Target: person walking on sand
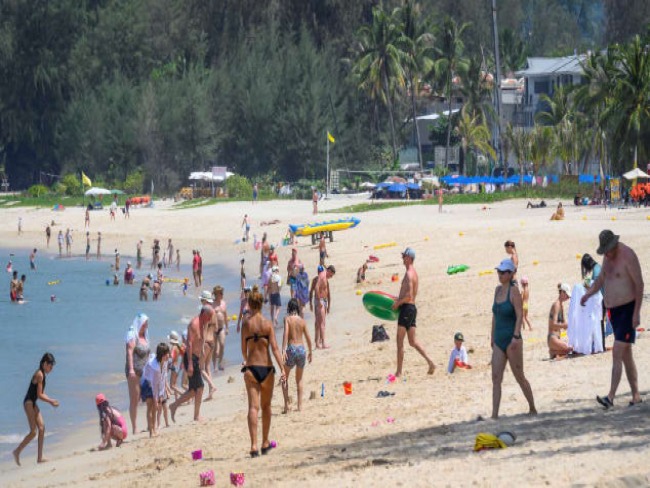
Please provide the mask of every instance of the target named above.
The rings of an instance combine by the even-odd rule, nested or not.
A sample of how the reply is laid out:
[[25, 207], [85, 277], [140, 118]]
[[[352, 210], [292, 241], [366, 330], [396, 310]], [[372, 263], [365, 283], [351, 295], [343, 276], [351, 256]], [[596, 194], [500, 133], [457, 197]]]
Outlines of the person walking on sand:
[[128, 387], [130, 404], [129, 411], [133, 434], [137, 433], [137, 408], [141, 393], [140, 383], [145, 366], [149, 358], [150, 352], [148, 329], [148, 316], [140, 312], [135, 318], [127, 333], [125, 338], [126, 358], [125, 371]]
[[252, 197], [252, 204], [254, 204], [257, 202], [258, 196], [258, 186], [256, 182], [253, 186]]
[[49, 248], [51, 235], [51, 228], [49, 224], [46, 227], [45, 234], [46, 232], [46, 242], [47, 248]]
[[263, 297], [255, 286], [249, 296], [248, 302], [251, 314], [244, 319], [241, 334], [241, 350], [244, 361], [242, 371], [248, 396], [248, 416], [247, 420], [251, 443], [251, 447], [249, 452], [251, 457], [259, 457], [259, 452], [257, 447], [258, 427], [258, 412], [262, 409], [262, 437], [261, 452], [265, 456], [272, 447], [269, 438], [272, 414], [271, 405], [274, 387], [275, 368], [272, 361], [270, 349], [281, 371], [281, 382], [286, 383], [286, 375], [281, 356], [271, 322], [263, 317], [261, 313]]
[[99, 417], [100, 431], [102, 440], [97, 449], [101, 451], [112, 447], [112, 441], [115, 440], [116, 447], [120, 447], [121, 445], [128, 436], [128, 428], [124, 418], [119, 410], [111, 406], [104, 395], [100, 392], [95, 399]]
[[87, 230], [86, 235], [86, 241], [85, 258], [86, 260], [90, 260], [89, 259], [91, 244], [90, 234]]
[[250, 235], [250, 230], [251, 226], [250, 217], [246, 214], [245, 213], [242, 223], [242, 228], [244, 228], [244, 233], [243, 240], [244, 242], [248, 242]]
[[408, 341], [410, 346], [417, 350], [420, 355], [427, 361], [429, 368], [427, 374], [432, 375], [435, 370], [435, 365], [424, 349], [416, 339], [416, 325], [417, 309], [415, 304], [415, 300], [417, 295], [419, 282], [417, 273], [414, 267], [415, 251], [409, 247], [402, 252], [402, 258], [406, 271], [402, 281], [398, 298], [393, 305], [393, 310], [399, 309], [398, 326], [397, 334], [396, 338], [397, 342], [397, 367], [395, 376], [399, 378], [402, 374], [404, 354], [404, 339], [408, 336]]
[[65, 239], [66, 245], [66, 253], [69, 258], [71, 255], [71, 246], [73, 241], [72, 234], [69, 228], [67, 228], [66, 231]]
[[137, 243], [136, 248], [136, 265], [137, 269], [141, 269], [142, 265], [142, 249], [143, 241], [142, 239]]
[[319, 197], [318, 192], [315, 187], [314, 189], [313, 187], [312, 199], [313, 205], [313, 214], [316, 215], [318, 214], [318, 203]]
[[157, 419], [158, 411], [162, 408], [161, 399], [164, 394], [166, 386], [163, 376], [163, 365], [169, 358], [169, 346], [164, 342], [158, 344], [155, 356], [152, 356], [145, 365], [140, 385], [141, 389], [141, 400], [147, 403], [147, 426], [150, 437], [157, 437]]
[[[215, 346], [215, 333], [217, 325], [217, 319], [214, 315], [206, 325], [203, 332], [205, 339], [200, 362], [203, 379], [208, 383], [209, 391], [206, 401], [212, 400], [216, 389], [212, 381], [210, 366]], [[213, 295], [210, 291], [204, 290], [200, 296], [200, 301], [202, 306], [213, 306]]]
[[523, 311], [523, 323], [528, 326], [529, 331], [533, 330], [532, 324], [529, 318], [529, 309], [530, 291], [529, 282], [528, 278], [525, 276], [521, 278], [522, 293]]
[[521, 334], [523, 315], [521, 294], [517, 286], [512, 282], [516, 269], [511, 259], [505, 259], [496, 267], [499, 283], [495, 290], [492, 311], [491, 343], [492, 351], [492, 358], [491, 362], [492, 372], [493, 394], [492, 398], [493, 402], [492, 419], [498, 418], [502, 390], [501, 386], [506, 365], [508, 362], [514, 376], [529, 404], [529, 414], [533, 415], [537, 414], [530, 385], [524, 374], [523, 361], [523, 342]]
[[204, 333], [204, 328], [212, 319], [215, 312], [211, 305], [207, 304], [202, 306], [199, 315], [193, 318], [188, 325], [187, 332], [186, 350], [183, 359], [184, 368], [188, 378], [188, 389], [169, 406], [172, 421], [175, 422], [175, 415], [178, 407], [192, 398], [194, 399], [194, 421], [200, 421], [200, 410], [204, 385], [200, 365], [200, 357], [203, 350], [205, 338]]
[[90, 209], [86, 208], [85, 213], [85, 219], [84, 228], [89, 228], [90, 226], [90, 215], [89, 210]]
[[102, 237], [101, 232], [98, 232], [97, 235], [97, 242], [96, 257], [98, 260], [101, 259], [101, 243]]
[[[296, 366], [297, 406], [297, 410], [302, 411], [303, 387], [303, 374], [305, 365], [307, 361], [311, 364], [312, 358], [312, 345], [305, 321], [300, 315], [300, 304], [296, 298], [291, 298], [287, 306], [287, 315], [284, 320], [284, 330], [282, 350], [283, 362], [287, 370], [287, 380], [282, 385], [284, 400], [284, 408], [282, 413], [288, 413], [289, 409], [288, 376], [292, 368]], [[308, 348], [308, 352], [306, 352], [303, 342], [303, 335]]]
[[337, 270], [331, 265], [326, 268], [319, 267], [319, 271], [312, 288], [314, 301], [310, 300], [310, 309], [315, 313], [315, 345], [316, 349], [328, 349], [330, 346], [326, 344], [325, 338], [326, 320], [326, 315], [330, 313], [331, 301], [331, 296], [330, 292], [329, 281], [334, 275]]
[[56, 408], [59, 406], [59, 402], [45, 394], [46, 377], [52, 370], [55, 364], [55, 357], [50, 353], [45, 353], [42, 357], [39, 365], [39, 369], [33, 374], [25, 397], [23, 401], [23, 406], [28, 422], [30, 430], [18, 447], [13, 452], [13, 456], [17, 465], [20, 466], [20, 455], [23, 450], [34, 438], [38, 436], [37, 462], [42, 463], [48, 461], [43, 456], [45, 429], [44, 421], [37, 403], [37, 399], [47, 403]]
[[635, 342], [636, 330], [640, 323], [640, 311], [643, 299], [644, 285], [640, 264], [636, 253], [628, 246], [619, 241], [619, 235], [615, 235], [611, 230], [603, 230], [599, 236], [599, 246], [596, 253], [604, 256], [601, 272], [581, 300], [581, 305], [585, 306], [586, 300], [604, 288], [604, 303], [609, 312], [615, 338], [612, 353], [612, 369], [610, 391], [605, 397], [596, 396], [598, 402], [606, 409], [613, 407], [616, 393], [621, 379], [623, 366], [631, 389], [632, 399], [629, 404], [634, 405], [642, 402], [638, 386], [638, 378], [636, 365], [633, 356], [632, 346]]
[[443, 192], [442, 188], [441, 188], [437, 190], [438, 196], [438, 212], [441, 213], [443, 212]]
[[199, 259], [196, 250], [192, 250], [193, 257], [192, 260], [192, 270], [195, 286], [195, 287], [199, 287], [199, 279], [198, 275], [199, 263]]
[[168, 259], [166, 265], [170, 267], [171, 267], [173, 263], [174, 253], [174, 247], [172, 243], [172, 239], [170, 238], [168, 239], [167, 252]]
[[321, 234], [321, 237], [319, 243], [319, 263], [321, 266], [325, 266], [325, 259], [330, 257], [329, 256], [326, 247], [326, 243], [324, 234]]

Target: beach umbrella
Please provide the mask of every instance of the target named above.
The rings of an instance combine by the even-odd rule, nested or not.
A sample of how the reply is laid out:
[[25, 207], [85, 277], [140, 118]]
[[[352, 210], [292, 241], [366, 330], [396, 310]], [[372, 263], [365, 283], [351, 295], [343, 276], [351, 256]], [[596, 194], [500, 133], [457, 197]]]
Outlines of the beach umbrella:
[[125, 192], [121, 190], [117, 189], [113, 189], [109, 191], [111, 192], [109, 193], [116, 195], [121, 195], [125, 194]]
[[366, 188], [371, 189], [376, 187], [376, 185], [370, 182], [367, 181], [362, 183], [358, 186], [361, 188]]
[[649, 178], [650, 176], [638, 168], [634, 168], [634, 169], [630, 171], [623, 174], [623, 177], [629, 180], [631, 180], [639, 178]]
[[110, 195], [111, 191], [107, 189], [102, 188], [92, 187], [84, 193], [85, 196], [96, 195]]

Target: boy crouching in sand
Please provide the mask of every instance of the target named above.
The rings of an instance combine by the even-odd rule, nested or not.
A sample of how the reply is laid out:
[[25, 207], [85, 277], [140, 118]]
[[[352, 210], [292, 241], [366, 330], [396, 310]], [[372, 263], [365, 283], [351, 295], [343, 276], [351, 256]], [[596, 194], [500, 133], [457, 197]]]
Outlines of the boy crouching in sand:
[[[306, 361], [311, 363], [312, 359], [312, 343], [304, 319], [300, 317], [300, 306], [297, 299], [293, 298], [288, 302], [287, 309], [287, 315], [284, 320], [284, 332], [282, 350], [283, 360], [289, 371], [296, 365], [297, 403], [297, 411], [302, 409], [303, 389], [302, 377]], [[282, 413], [288, 413], [289, 409], [288, 380], [288, 375], [286, 381], [282, 383], [284, 399], [284, 408]], [[303, 343], [303, 335], [307, 344], [308, 352], [305, 351], [305, 347]]]

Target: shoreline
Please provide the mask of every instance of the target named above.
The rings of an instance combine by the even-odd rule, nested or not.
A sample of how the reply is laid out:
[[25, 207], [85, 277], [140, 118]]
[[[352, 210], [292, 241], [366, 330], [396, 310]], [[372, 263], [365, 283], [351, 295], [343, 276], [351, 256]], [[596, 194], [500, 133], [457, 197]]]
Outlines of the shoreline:
[[[358, 228], [338, 234], [326, 247], [338, 271], [332, 282], [333, 303], [327, 326], [333, 349], [315, 352], [313, 363], [305, 368], [305, 411], [279, 415], [283, 401], [280, 389], [274, 391], [271, 436], [280, 447], [259, 459], [249, 459], [245, 390], [239, 374], [217, 375], [217, 399], [201, 409], [205, 423], [190, 422], [189, 406], [180, 408], [178, 422], [152, 441], [140, 434], [122, 447], [99, 454], [76, 448], [80, 455], [64, 456], [47, 465], [36, 466], [26, 459], [22, 469], [0, 467], [9, 486], [36, 485], [83, 485], [92, 480], [96, 485], [167, 486], [198, 483], [198, 472], [214, 468], [218, 485], [225, 485], [229, 471], [244, 471], [251, 486], [271, 485], [296, 486], [368, 486], [380, 478], [393, 487], [406, 479], [414, 486], [457, 484], [460, 473], [465, 484], [509, 484], [513, 478], [531, 486], [612, 483], [624, 477], [634, 484], [648, 484], [650, 470], [647, 466], [650, 401], [628, 410], [629, 387], [623, 377], [613, 411], [603, 412], [593, 399], [608, 388], [612, 357], [607, 353], [564, 361], [548, 361], [545, 343], [547, 314], [559, 281], [579, 282], [579, 254], [589, 252], [594, 256], [599, 231], [609, 227], [638, 253], [646, 280], [649, 275], [650, 224], [647, 209], [607, 210], [567, 206], [565, 221], [549, 222], [553, 208], [525, 210], [525, 200], [495, 203], [483, 211], [479, 205], [447, 206], [441, 215], [435, 207], [401, 207], [363, 214]], [[144, 230], [126, 226], [114, 237], [119, 246], [134, 243], [140, 237], [184, 235], [178, 242], [197, 242], [205, 251], [205, 263], [232, 259], [234, 273], [243, 250], [249, 274], [255, 277], [256, 252], [234, 244], [244, 212], [252, 216], [255, 231], [269, 230], [272, 243], [281, 240], [287, 223], [314, 221], [309, 202], [301, 209], [292, 202], [268, 202], [254, 207], [249, 202], [177, 211], [172, 218], [155, 208]], [[528, 276], [531, 284], [531, 318], [535, 330], [524, 333], [525, 370], [533, 389], [540, 415], [528, 418], [525, 400], [509, 370], [505, 375], [500, 420], [478, 422], [477, 417], [489, 418], [491, 399], [489, 328], [495, 276], [488, 273], [503, 256], [503, 241], [513, 239], [520, 253], [520, 274]], [[382, 322], [363, 311], [357, 291], [380, 290], [395, 293], [400, 285], [391, 281], [392, 274], [404, 272], [398, 255], [405, 246], [414, 247], [420, 280], [417, 335], [438, 368], [433, 376], [426, 375], [426, 363], [407, 344], [404, 381], [390, 384], [385, 379], [395, 368], [395, 324], [384, 322], [390, 341], [370, 344], [371, 326]], [[511, 430], [519, 437], [516, 445], [503, 451], [471, 452], [476, 433]], [[463, 331], [474, 370], [446, 375], [445, 370], [454, 332]], [[650, 344], [644, 332], [634, 348], [641, 391], [647, 393]], [[359, 287], [354, 283], [357, 268], [371, 253], [380, 259], [367, 273], [369, 282]], [[298, 244], [300, 257], [311, 272], [319, 259], [307, 238]], [[451, 276], [445, 275], [448, 264], [469, 264], [468, 272]], [[9, 217], [0, 226], [0, 245], [10, 238]], [[193, 464], [189, 452], [202, 448], [205, 462]], [[282, 219], [281, 225], [259, 228], [259, 220]], [[280, 247], [280, 267], [286, 264], [290, 248]], [[341, 383], [351, 380], [354, 394], [345, 396]], [[649, 322], [650, 314], [647, 302], [642, 309], [642, 326]], [[396, 396], [376, 398], [379, 390], [391, 391]], [[295, 397], [294, 375], [290, 379], [291, 395]], [[320, 385], [325, 383], [325, 397], [320, 397]], [[308, 400], [312, 391], [317, 392], [316, 400]], [[314, 321], [307, 319], [311, 335]], [[46, 454], [55, 446], [46, 444]], [[374, 249], [393, 242], [397, 245]]]

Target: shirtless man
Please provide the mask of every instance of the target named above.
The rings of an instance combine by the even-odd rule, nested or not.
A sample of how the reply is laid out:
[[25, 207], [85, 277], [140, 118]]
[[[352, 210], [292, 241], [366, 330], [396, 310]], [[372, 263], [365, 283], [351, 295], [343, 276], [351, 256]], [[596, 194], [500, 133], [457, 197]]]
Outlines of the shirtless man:
[[71, 246], [73, 241], [72, 236], [72, 234], [69, 228], [67, 229], [66, 230], [65, 238], [66, 246], [66, 253], [69, 258], [71, 255]]
[[101, 259], [101, 238], [102, 240], [101, 232], [98, 232], [97, 239], [97, 251], [96, 256], [98, 260]]
[[435, 370], [435, 365], [422, 347], [416, 339], [415, 334], [417, 310], [415, 305], [415, 301], [418, 290], [418, 276], [413, 264], [415, 257], [415, 251], [410, 248], [406, 248], [402, 254], [403, 261], [406, 271], [401, 286], [398, 298], [393, 305], [393, 310], [400, 309], [398, 321], [397, 340], [397, 369], [395, 374], [396, 378], [401, 376], [404, 356], [404, 337], [408, 337], [409, 345], [417, 350], [427, 362], [429, 366], [428, 374], [433, 374]]
[[203, 350], [205, 338], [204, 333], [204, 328], [212, 319], [214, 315], [214, 310], [211, 305], [207, 304], [202, 306], [201, 310], [198, 316], [193, 318], [190, 322], [187, 329], [187, 334], [186, 349], [183, 360], [186, 373], [189, 379], [188, 390], [170, 405], [170, 412], [172, 420], [175, 422], [175, 415], [178, 407], [192, 398], [194, 398], [194, 421], [200, 421], [200, 409], [204, 385], [200, 365], [200, 356]]
[[312, 195], [313, 209], [313, 213], [315, 216], [318, 212], [318, 203], [319, 197], [318, 192], [314, 187]]
[[61, 258], [63, 254], [63, 247], [64, 239], [62, 230], [59, 230], [58, 236], [57, 237], [59, 252], [59, 257]]
[[17, 293], [19, 280], [18, 277], [18, 271], [13, 270], [12, 279], [10, 282], [10, 298], [11, 302], [16, 302], [18, 297]]
[[623, 364], [631, 388], [632, 398], [630, 405], [634, 405], [642, 401], [639, 391], [637, 371], [632, 352], [632, 346], [635, 342], [636, 330], [640, 323], [640, 310], [643, 298], [644, 284], [640, 264], [636, 253], [628, 246], [619, 242], [619, 237], [610, 230], [603, 230], [599, 236], [598, 254], [604, 255], [601, 273], [581, 300], [581, 306], [604, 286], [604, 303], [610, 314], [615, 340], [612, 352], [613, 361], [610, 390], [607, 396], [595, 398], [606, 409], [613, 407], [614, 398], [621, 379]]
[[173, 262], [174, 246], [173, 246], [171, 238], [168, 241], [167, 250], [168, 260], [166, 264], [171, 267]]
[[319, 243], [319, 257], [320, 261], [319, 262], [321, 266], [325, 266], [325, 258], [329, 258], [329, 256], [326, 249], [326, 243], [324, 234], [321, 234], [321, 237]]
[[140, 269], [142, 265], [142, 250], [143, 240], [139, 240], [136, 246], [136, 265], [137, 269]]
[[260, 255], [260, 277], [262, 277], [266, 266], [266, 262], [268, 261], [268, 257], [270, 254], [270, 245], [267, 238], [267, 233], [265, 232], [262, 237], [262, 241]]
[[88, 232], [86, 232], [86, 247], [85, 256], [86, 260], [89, 260], [90, 250], [91, 244], [90, 233]]
[[[291, 369], [296, 365], [297, 405], [297, 411], [302, 410], [303, 388], [303, 373], [306, 362], [312, 363], [312, 348], [311, 339], [304, 319], [299, 315], [300, 309], [300, 305], [297, 299], [293, 298], [289, 302], [287, 308], [287, 315], [284, 320], [284, 334], [283, 339], [282, 354], [285, 366], [287, 370], [287, 380], [282, 385], [284, 400], [284, 408], [282, 413], [288, 413], [289, 409], [288, 376]], [[303, 336], [307, 345], [309, 351], [306, 351], [303, 341]]]
[[334, 266], [331, 265], [326, 268], [321, 267], [313, 287], [313, 303], [310, 299], [310, 309], [314, 311], [315, 315], [315, 345], [316, 349], [328, 349], [330, 346], [326, 344], [325, 339], [326, 315], [329, 314], [331, 305], [331, 298], [329, 284], [328, 280], [332, 278], [336, 272]]
[[294, 297], [294, 287], [298, 271], [302, 263], [298, 256], [298, 250], [294, 247], [292, 250], [292, 254], [290, 259], [287, 265], [287, 283], [290, 288], [291, 299]]

